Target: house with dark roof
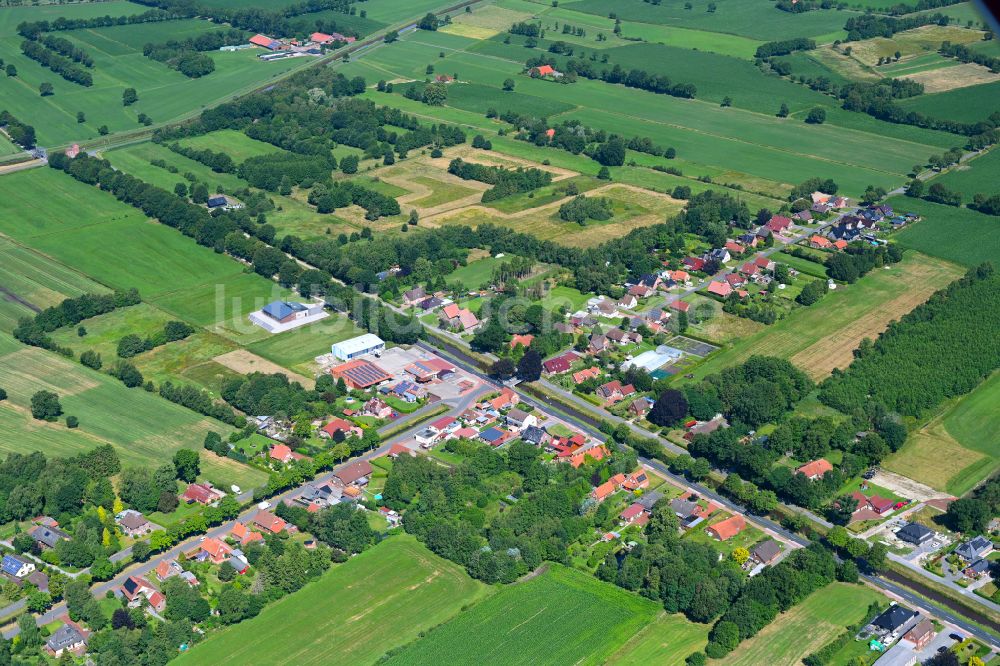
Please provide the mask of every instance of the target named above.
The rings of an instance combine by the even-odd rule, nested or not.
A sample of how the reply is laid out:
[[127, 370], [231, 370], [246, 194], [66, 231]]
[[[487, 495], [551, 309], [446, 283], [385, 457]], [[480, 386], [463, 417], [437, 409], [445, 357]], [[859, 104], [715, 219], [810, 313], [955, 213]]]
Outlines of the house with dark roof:
[[781, 554], [781, 546], [775, 539], [769, 539], [756, 545], [751, 552], [751, 556], [756, 563], [766, 565], [770, 564]]
[[902, 630], [910, 624], [912, 620], [918, 616], [917, 612], [894, 603], [886, 610], [875, 618], [869, 626], [884, 639], [883, 643], [890, 642], [896, 638]]
[[116, 521], [126, 535], [133, 538], [147, 534], [152, 531], [152, 525], [142, 513], [129, 509], [122, 512], [119, 516]]
[[9, 578], [23, 579], [36, 570], [35, 565], [29, 561], [10, 554], [4, 555], [0, 563], [0, 571]]
[[543, 362], [543, 370], [549, 374], [562, 374], [569, 371], [573, 362], [581, 358], [576, 352], [570, 351]]
[[546, 444], [552, 437], [542, 428], [535, 425], [530, 425], [523, 430], [521, 434], [521, 439], [526, 442], [539, 446]]
[[359, 460], [344, 467], [334, 472], [333, 476], [345, 486], [358, 485], [366, 485], [373, 471], [371, 464], [366, 460]]
[[934, 531], [919, 523], [911, 522], [896, 532], [896, 536], [903, 541], [919, 546], [924, 544], [934, 538]]
[[955, 550], [954, 553], [967, 562], [973, 562], [981, 558], [988, 556], [994, 549], [993, 542], [986, 536], [980, 535], [959, 545]]
[[984, 558], [981, 558], [971, 564], [963, 570], [963, 574], [967, 577], [972, 578], [978, 578], [989, 572], [991, 566], [990, 561]]
[[335, 379], [343, 379], [349, 388], [363, 390], [390, 380], [392, 376], [376, 364], [364, 359], [355, 359], [332, 368], [330, 372]]
[[50, 527], [43, 525], [36, 525], [29, 530], [29, 534], [43, 549], [48, 548], [53, 548], [62, 540], [69, 540], [71, 536], [57, 527]]
[[45, 649], [51, 657], [58, 659], [67, 651], [77, 656], [82, 656], [86, 649], [88, 633], [68, 617], [64, 615], [63, 623], [49, 638], [46, 642]]

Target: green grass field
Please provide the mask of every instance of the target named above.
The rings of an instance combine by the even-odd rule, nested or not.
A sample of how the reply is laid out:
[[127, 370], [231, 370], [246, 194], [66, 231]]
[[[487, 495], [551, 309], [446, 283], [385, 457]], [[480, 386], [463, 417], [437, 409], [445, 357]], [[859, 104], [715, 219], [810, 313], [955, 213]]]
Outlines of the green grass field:
[[798, 664], [802, 658], [823, 646], [843, 631], [847, 625], [858, 622], [865, 614], [869, 604], [875, 601], [886, 601], [885, 597], [867, 587], [835, 582], [811, 595], [778, 618], [754, 637], [744, 642], [733, 652], [719, 663], [725, 666], [758, 666], [762, 664], [787, 665]]
[[576, 570], [550, 563], [548, 571], [529, 581], [509, 586], [415, 642], [389, 660], [389, 664], [491, 663], [496, 664], [601, 664], [642, 627], [653, 619], [660, 610], [657, 604]]
[[[50, 146], [99, 138], [98, 127], [106, 124], [112, 133], [142, 128], [136, 117], [144, 111], [158, 124], [196, 113], [206, 105], [261, 84], [276, 75], [306, 65], [311, 59], [297, 58], [265, 63], [258, 60], [256, 50], [211, 53], [217, 70], [206, 76], [193, 80], [141, 54], [144, 43], [181, 39], [219, 28], [208, 21], [189, 19], [166, 22], [116, 26], [60, 32], [59, 35], [74, 41], [92, 55], [95, 64], [91, 71], [95, 84], [88, 88], [67, 81], [22, 54], [19, 47], [21, 38], [15, 34], [0, 37], [0, 58], [17, 67], [18, 77], [0, 80], [0, 91], [6, 108], [19, 118], [29, 119], [37, 129], [39, 143]], [[132, 86], [139, 92], [139, 102], [125, 108], [121, 101], [122, 90]], [[43, 82], [53, 83], [54, 95], [43, 98], [38, 95], [38, 85]], [[59, 15], [78, 16], [77, 4], [63, 7]], [[121, 13], [140, 13], [148, 8], [128, 4], [136, 10]], [[77, 123], [76, 113], [85, 112], [86, 122]], [[18, 12], [23, 20], [32, 20], [31, 12]], [[98, 8], [119, 3], [98, 3]]]
[[469, 577], [463, 569], [434, 555], [410, 536], [395, 536], [341, 565], [336, 565], [319, 580], [269, 606], [257, 617], [221, 631], [178, 659], [177, 664], [236, 664], [257, 663], [280, 664], [327, 664], [340, 661], [370, 665], [387, 651], [417, 638], [418, 634], [453, 617], [461, 607], [485, 596], [489, 588]]
[[514, 255], [506, 255], [502, 258], [486, 257], [479, 259], [459, 268], [447, 276], [448, 284], [459, 284], [468, 290], [478, 290], [482, 285], [490, 280], [493, 272], [497, 268], [503, 263], [512, 259]]
[[[691, 10], [683, 8], [685, 3], [675, 2], [654, 5], [637, 0], [620, 0], [615, 3], [614, 12], [622, 19], [705, 30], [714, 32], [734, 34], [764, 41], [787, 38], [791, 33], [797, 36], [816, 37], [840, 33], [846, 21], [854, 12], [827, 10], [818, 10], [797, 14], [780, 11], [766, 0], [719, 0], [714, 3], [717, 8], [715, 12], [708, 12], [709, 0], [694, 0]], [[605, 0], [582, 0], [559, 4], [571, 9], [607, 17], [609, 9]]]
[[983, 479], [995, 472], [1000, 465], [1000, 455], [995, 444], [1000, 436], [1000, 410], [996, 409], [1000, 395], [1000, 374], [995, 374], [970, 393], [947, 404], [926, 424], [911, 434], [905, 445], [884, 464], [886, 468], [927, 484], [937, 489], [959, 496], [967, 492]]
[[11, 332], [21, 317], [33, 316], [36, 310], [55, 305], [66, 298], [84, 293], [102, 293], [108, 290], [81, 273], [58, 263], [38, 252], [16, 243], [5, 237], [0, 237], [0, 330]]
[[852, 352], [865, 337], [874, 339], [888, 324], [926, 300], [935, 291], [944, 287], [963, 272], [953, 264], [915, 253], [907, 253], [902, 262], [888, 269], [876, 269], [852, 285], [841, 285], [812, 307], [800, 307], [781, 320], [727, 346], [691, 371], [699, 379], [742, 361], [754, 354], [786, 357], [816, 379], [821, 379], [834, 369], [846, 367], [853, 358]]
[[961, 192], [964, 203], [971, 203], [975, 194], [980, 193], [990, 196], [1000, 193], [1000, 150], [995, 149], [959, 166], [938, 177], [934, 178], [930, 183], [941, 183], [951, 190]]
[[608, 660], [608, 664], [624, 666], [644, 666], [650, 664], [681, 664], [687, 656], [704, 648], [710, 626], [691, 622], [679, 614], [669, 615], [661, 614], [657, 619], [643, 628], [616, 653]]
[[207, 149], [227, 153], [237, 164], [251, 157], [287, 152], [268, 143], [254, 139], [239, 131], [228, 129], [224, 129], [193, 137], [186, 138], [180, 141], [183, 146], [199, 149]]
[[898, 232], [894, 238], [898, 245], [970, 267], [986, 261], [1000, 262], [1000, 248], [997, 243], [997, 235], [1000, 231], [1000, 218], [985, 215], [973, 210], [953, 207], [901, 196], [890, 198], [887, 202], [898, 211], [910, 211], [920, 214], [923, 219]]
[[284, 367], [309, 377], [313, 376], [313, 359], [322, 354], [329, 354], [333, 344], [365, 333], [355, 325], [353, 321], [342, 315], [332, 314], [325, 319], [310, 325], [275, 335], [271, 335], [248, 346], [249, 350]]
[[[87, 369], [77, 363], [41, 349], [24, 347], [5, 334], [0, 333], [0, 384], [8, 393], [9, 399], [0, 404], [0, 419], [8, 436], [0, 444], [0, 451], [7, 453], [40, 450], [52, 456], [71, 456], [108, 442], [115, 446], [124, 466], [146, 466], [170, 461], [178, 448], [189, 448], [201, 451], [205, 433], [211, 430], [226, 434], [232, 429], [140, 389], [128, 389], [110, 376]], [[253, 487], [265, 481], [266, 474], [232, 460], [210, 455], [202, 455], [202, 473], [206, 478]], [[77, 416], [80, 422], [78, 429], [68, 430], [63, 423], [45, 423], [33, 419], [28, 410], [32, 393], [44, 389], [58, 394], [65, 414]]]
[[[244, 320], [250, 312], [287, 292], [259, 275], [243, 273], [243, 267], [233, 260], [197, 244], [177, 231], [147, 220], [140, 211], [118, 201], [111, 195], [52, 169], [44, 168], [10, 174], [0, 179], [0, 196], [13, 214], [0, 219], [0, 230], [14, 239], [88, 275], [104, 285], [114, 288], [138, 287], [142, 297], [180, 318], [201, 326], [219, 326], [219, 331], [236, 337], [260, 330]], [[46, 203], [44, 209], [36, 205], [42, 198]]]
[[943, 118], [956, 121], [973, 123], [985, 120], [990, 114], [998, 110], [997, 100], [1000, 95], [1000, 82], [989, 83], [961, 88], [939, 93], [922, 95], [899, 102], [899, 106], [908, 111], [917, 111], [935, 118]]

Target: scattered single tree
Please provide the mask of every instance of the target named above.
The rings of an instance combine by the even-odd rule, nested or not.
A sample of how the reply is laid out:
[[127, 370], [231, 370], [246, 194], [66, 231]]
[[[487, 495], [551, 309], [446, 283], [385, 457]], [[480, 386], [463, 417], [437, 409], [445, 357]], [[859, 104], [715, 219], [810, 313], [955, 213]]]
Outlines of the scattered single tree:
[[31, 399], [31, 412], [33, 417], [38, 420], [55, 421], [62, 413], [62, 409], [57, 394], [48, 391], [42, 390], [35, 393]]

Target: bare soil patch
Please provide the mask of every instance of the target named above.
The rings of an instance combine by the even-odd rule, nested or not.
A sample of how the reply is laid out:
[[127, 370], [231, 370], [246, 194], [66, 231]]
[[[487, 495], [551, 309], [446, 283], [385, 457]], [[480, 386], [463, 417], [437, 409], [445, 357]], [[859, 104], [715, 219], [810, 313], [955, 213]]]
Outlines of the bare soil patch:
[[943, 92], [959, 88], [994, 82], [1000, 80], [1000, 73], [993, 73], [984, 67], [971, 63], [963, 63], [954, 66], [920, 72], [901, 77], [922, 83], [926, 94]]
[[315, 381], [288, 370], [264, 358], [243, 349], [238, 349], [215, 357], [213, 360], [230, 369], [241, 374], [248, 374], [254, 372], [259, 372], [269, 374], [280, 373], [286, 375], [290, 381], [298, 382], [308, 389], [312, 389], [315, 385]]

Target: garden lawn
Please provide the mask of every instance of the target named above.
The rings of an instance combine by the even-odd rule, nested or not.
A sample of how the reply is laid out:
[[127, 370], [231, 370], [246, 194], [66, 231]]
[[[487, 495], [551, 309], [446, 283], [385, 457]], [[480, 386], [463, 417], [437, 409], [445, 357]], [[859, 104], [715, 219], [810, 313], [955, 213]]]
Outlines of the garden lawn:
[[105, 293], [107, 289], [81, 273], [59, 263], [38, 252], [0, 236], [0, 330], [12, 331], [20, 318], [34, 315], [36, 310], [56, 305], [66, 298], [86, 293]]
[[661, 614], [657, 619], [643, 628], [616, 653], [609, 659], [608, 664], [627, 666], [645, 666], [649, 664], [680, 664], [689, 654], [702, 650], [707, 642], [709, 626], [695, 623], [678, 614], [669, 615]]
[[898, 212], [914, 212], [922, 216], [922, 220], [909, 225], [894, 236], [894, 240], [901, 246], [949, 261], [971, 267], [987, 261], [1000, 262], [1000, 244], [997, 240], [1000, 229], [1000, 218], [983, 214], [970, 209], [959, 208], [912, 198], [899, 196], [886, 201]]
[[394, 656], [386, 663], [408, 665], [454, 663], [529, 664], [601, 664], [661, 610], [657, 604], [579, 571], [556, 564], [548, 564], [548, 570], [533, 579], [510, 586], [439, 627]]
[[949, 403], [923, 427], [913, 433], [899, 451], [883, 463], [886, 469], [901, 473], [936, 489], [960, 496], [975, 486], [979, 481], [993, 473], [1000, 465], [1000, 454], [995, 443], [1000, 439], [1000, 411], [996, 407], [1000, 402], [1000, 373], [996, 373], [970, 393]]
[[789, 359], [816, 380], [824, 378], [835, 368], [846, 368], [853, 359], [853, 351], [864, 337], [875, 339], [890, 323], [926, 300], [933, 292], [943, 288], [962, 274], [962, 270], [953, 264], [915, 253], [907, 253], [902, 261], [887, 269], [875, 269], [852, 285], [840, 285], [811, 307], [799, 307], [773, 325], [762, 328], [756, 333], [742, 338], [709, 358], [692, 371], [698, 379], [740, 362], [754, 354], [776, 356]]
[[177, 664], [327, 664], [335, 662], [371, 664], [386, 652], [417, 638], [418, 634], [453, 617], [461, 607], [485, 596], [489, 588], [469, 577], [462, 568], [433, 554], [409, 535], [397, 535], [341, 565], [336, 565], [317, 581], [269, 606], [257, 617], [222, 630], [177, 659]]
[[[201, 451], [205, 435], [210, 429], [225, 435], [233, 429], [140, 389], [127, 389], [113, 377], [84, 368], [79, 364], [47, 351], [22, 345], [0, 332], [0, 383], [8, 392], [8, 399], [0, 404], [0, 421], [8, 436], [0, 444], [0, 451], [24, 453], [39, 450], [51, 456], [72, 456], [104, 444], [113, 444], [124, 466], [151, 466], [171, 461], [175, 451], [183, 447]], [[211, 455], [202, 455], [202, 473], [211, 478], [253, 487], [267, 479], [265, 474], [232, 460]], [[31, 397], [37, 390], [50, 390], [59, 396], [65, 416], [71, 415], [79, 417], [80, 426], [70, 431], [63, 422], [45, 423], [32, 418], [28, 409]]]
[[758, 666], [765, 663], [774, 666], [791, 666], [799, 663], [802, 658], [818, 649], [843, 632], [846, 626], [861, 620], [871, 602], [886, 601], [882, 595], [864, 586], [835, 582], [811, 594], [800, 603], [781, 615], [754, 637], [744, 642], [720, 663], [725, 666]]

